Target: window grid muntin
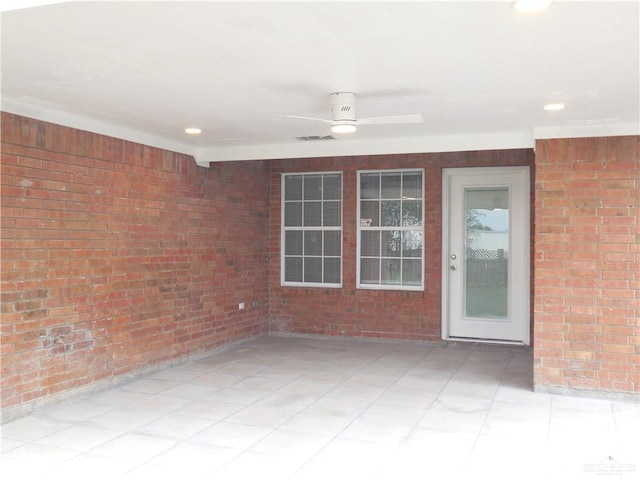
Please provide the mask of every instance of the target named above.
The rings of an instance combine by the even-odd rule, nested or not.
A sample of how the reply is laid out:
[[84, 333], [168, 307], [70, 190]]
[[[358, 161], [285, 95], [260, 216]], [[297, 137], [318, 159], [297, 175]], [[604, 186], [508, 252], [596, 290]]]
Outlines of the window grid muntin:
[[[300, 173], [282, 174], [282, 198], [281, 271], [281, 284], [289, 286], [328, 287], [342, 287], [342, 172], [328, 172], [308, 173]], [[308, 255], [305, 251], [305, 238], [306, 232], [322, 232], [320, 250], [320, 255]], [[302, 254], [286, 254], [286, 234], [293, 232], [300, 232], [302, 236]], [[320, 202], [319, 225], [305, 225], [305, 203], [317, 203]], [[285, 213], [287, 204], [299, 203], [301, 207], [301, 218], [300, 225], [287, 225]], [[331, 255], [325, 254], [325, 232], [339, 232], [339, 238], [337, 244], [339, 255]], [[300, 198], [287, 198], [287, 180], [297, 176], [301, 177], [301, 183]], [[320, 199], [305, 193], [305, 184], [313, 182], [306, 182], [306, 177], [320, 177]], [[313, 263], [313, 259], [319, 259], [321, 263], [320, 282], [305, 280], [312, 276], [305, 271], [305, 264]], [[287, 280], [287, 262], [291, 263], [297, 258], [301, 266], [300, 280]], [[325, 208], [327, 204], [338, 205], [338, 211], [333, 211], [337, 216], [338, 225], [332, 225], [324, 226], [325, 220]], [[328, 179], [332, 183], [336, 182], [336, 191], [325, 192], [325, 183]], [[329, 273], [334, 273], [337, 277], [335, 282], [326, 282]], [[337, 265], [338, 271], [331, 272], [328, 268], [329, 265]]]
[[[358, 260], [357, 270], [358, 288], [366, 288], [402, 290], [424, 290], [424, 169], [404, 169], [400, 170], [382, 170], [358, 171], [358, 207], [357, 222], [358, 234], [357, 238]], [[400, 211], [398, 225], [389, 226], [379, 225], [384, 222], [382, 218], [384, 201], [400, 201]], [[399, 233], [400, 250], [398, 255], [384, 255], [383, 248], [383, 232], [395, 231]], [[421, 239], [420, 255], [405, 255], [403, 239], [406, 232], [415, 232]], [[379, 232], [378, 255], [363, 255], [363, 232]], [[419, 218], [415, 219], [414, 225], [404, 225], [404, 202], [419, 202]], [[384, 282], [385, 273], [382, 265], [390, 265], [399, 262], [400, 268], [397, 282]], [[414, 261], [420, 263], [420, 275], [419, 282], [407, 283], [404, 266], [415, 265]], [[391, 195], [389, 189], [383, 191], [385, 180], [400, 175], [400, 184], [399, 195]], [[371, 208], [367, 211], [377, 211], [379, 216], [377, 223], [372, 217], [370, 225], [368, 219], [361, 216], [363, 204], [371, 206], [378, 203], [378, 208]], [[363, 269], [367, 266], [374, 266], [377, 260], [378, 279], [366, 280], [363, 276]], [[405, 179], [412, 178], [419, 178], [420, 184], [420, 190], [410, 186], [406, 189], [407, 194], [410, 188], [414, 196], [409, 197], [405, 195]], [[377, 176], [377, 180], [370, 183], [377, 186], [377, 193], [371, 189], [362, 188], [364, 179], [368, 178], [373, 181]]]

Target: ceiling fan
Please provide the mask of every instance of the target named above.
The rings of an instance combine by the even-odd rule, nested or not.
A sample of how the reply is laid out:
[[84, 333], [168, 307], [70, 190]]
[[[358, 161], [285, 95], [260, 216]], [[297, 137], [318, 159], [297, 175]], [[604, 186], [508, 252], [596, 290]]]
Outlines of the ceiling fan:
[[281, 115], [288, 118], [303, 119], [324, 122], [332, 125], [331, 130], [334, 133], [350, 133], [355, 132], [358, 126], [367, 125], [399, 124], [420, 123], [424, 122], [422, 114], [403, 115], [357, 118], [355, 104], [356, 98], [356, 94], [352, 92], [335, 92], [330, 94], [330, 110], [332, 119], [328, 119], [290, 115]]

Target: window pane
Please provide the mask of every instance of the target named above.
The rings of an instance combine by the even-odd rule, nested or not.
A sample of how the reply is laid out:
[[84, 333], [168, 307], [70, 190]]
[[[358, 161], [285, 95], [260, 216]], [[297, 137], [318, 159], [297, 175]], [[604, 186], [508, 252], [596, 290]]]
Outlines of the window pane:
[[322, 256], [322, 231], [304, 231], [304, 255], [307, 256], [311, 255], [316, 256]]
[[290, 282], [302, 282], [302, 257], [286, 257], [285, 260], [285, 281]]
[[321, 202], [304, 202], [304, 226], [321, 226]]
[[286, 231], [285, 234], [285, 255], [302, 255], [303, 251], [302, 246], [302, 231]]
[[329, 201], [323, 203], [323, 226], [341, 226], [341, 202], [337, 201]]
[[342, 229], [342, 175], [338, 173], [325, 174], [315, 173], [309, 174], [283, 175], [283, 210], [282, 229], [284, 234], [282, 243], [283, 267], [283, 282], [319, 284], [340, 284], [341, 277]]
[[302, 226], [302, 202], [286, 202], [285, 205], [285, 211], [284, 226]]
[[404, 231], [402, 237], [403, 238], [402, 245], [403, 249], [402, 254], [403, 257], [422, 257], [423, 239], [423, 231]]
[[322, 175], [304, 175], [304, 200], [322, 200]]
[[422, 219], [421, 202], [412, 200], [410, 201], [402, 201], [402, 225], [407, 226], [414, 226], [421, 225]]
[[340, 258], [324, 258], [324, 283], [340, 283]]
[[401, 285], [401, 259], [382, 259], [381, 264], [381, 283], [388, 285]]
[[380, 175], [376, 173], [377, 174], [361, 174], [360, 183], [360, 199], [376, 199], [380, 198]]
[[321, 283], [322, 281], [322, 275], [323, 271], [322, 266], [322, 258], [316, 257], [304, 257], [304, 282]]
[[423, 286], [422, 271], [424, 248], [423, 218], [424, 212], [424, 184], [423, 171], [387, 171], [359, 173], [360, 192], [359, 209], [359, 256], [360, 260], [359, 285], [379, 285], [399, 289], [412, 289]]
[[393, 173], [391, 174], [381, 174], [381, 197], [384, 199], [401, 199], [401, 173]]
[[362, 284], [379, 284], [380, 274], [380, 260], [377, 258], [369, 259], [364, 257], [361, 261], [361, 265], [360, 280]]
[[285, 177], [285, 200], [302, 200], [302, 176], [298, 175], [289, 175]]
[[408, 173], [403, 175], [403, 189], [402, 198], [412, 200], [410, 199], [422, 200], [422, 174], [417, 172], [415, 173]]
[[401, 233], [403, 232], [397, 231], [381, 231], [382, 236], [381, 249], [381, 257], [399, 257], [401, 253]]
[[323, 184], [323, 200], [341, 200], [341, 176], [338, 174], [328, 174], [324, 175]]
[[361, 257], [378, 257], [380, 254], [380, 231], [361, 231]]
[[381, 226], [401, 226], [401, 200], [396, 200], [394, 201], [381, 201], [382, 205]]
[[402, 284], [404, 285], [417, 286], [421, 285], [421, 260], [403, 259], [402, 262]]
[[330, 256], [341, 257], [341, 251], [340, 236], [341, 232], [337, 231], [324, 231], [324, 256]]
[[379, 226], [379, 212], [380, 202], [376, 200], [372, 201], [361, 201], [360, 204], [361, 208], [360, 215], [361, 226]]

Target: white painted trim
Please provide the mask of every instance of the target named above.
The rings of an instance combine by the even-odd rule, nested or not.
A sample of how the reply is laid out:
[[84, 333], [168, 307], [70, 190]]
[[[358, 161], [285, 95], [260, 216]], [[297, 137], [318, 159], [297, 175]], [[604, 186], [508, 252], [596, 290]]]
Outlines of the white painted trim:
[[182, 141], [164, 134], [136, 129], [90, 116], [70, 113], [48, 105], [28, 103], [3, 95], [1, 99], [1, 109], [6, 112], [159, 148], [193, 156], [198, 165], [208, 167], [211, 162], [347, 156], [450, 152], [534, 148], [536, 139], [640, 135], [640, 124], [605, 122], [599, 124], [544, 127], [510, 131], [478, 133], [474, 132], [446, 135], [436, 135], [387, 139], [359, 139], [355, 137], [342, 138], [330, 141], [308, 142], [295, 141], [223, 146], [206, 144], [201, 140], [186, 138]]
[[[425, 169], [421, 168], [407, 168], [405, 169], [383, 169], [361, 170], [356, 170], [356, 226], [357, 230], [356, 235], [356, 288], [364, 290], [380, 290], [403, 291], [425, 291], [425, 266], [424, 233], [426, 228], [425, 221], [425, 188], [426, 178]], [[360, 178], [362, 173], [403, 173], [406, 172], [420, 172], [422, 175], [422, 190], [421, 194], [422, 202], [422, 218], [423, 248], [421, 260], [421, 285], [417, 286], [362, 284], [360, 279], [361, 251], [361, 221], [360, 202], [361, 198], [360, 191]], [[379, 231], [386, 230], [393, 230], [404, 229], [401, 227], [381, 227]], [[411, 231], [416, 229], [403, 227], [406, 230]]]
[[494, 133], [409, 137], [389, 139], [358, 139], [354, 137], [327, 141], [263, 144], [202, 148], [199, 152], [198, 163], [225, 161], [297, 158], [332, 157], [349, 156], [400, 154], [486, 150], [533, 148], [535, 142], [532, 133], [518, 131]]
[[640, 124], [632, 123], [608, 123], [604, 122], [598, 124], [581, 126], [577, 125], [556, 127], [540, 127], [534, 128], [534, 139], [575, 138], [584, 138], [613, 136], [640, 135]]
[[[195, 146], [169, 139], [166, 137], [139, 130], [132, 129], [118, 124], [96, 119], [89, 116], [68, 113], [49, 107], [36, 106], [22, 103], [2, 97], [2, 111], [55, 124], [112, 137], [123, 140], [159, 148], [170, 151], [190, 155], [194, 157], [199, 157], [199, 149]], [[206, 166], [210, 166], [207, 161]]]
[[[343, 271], [344, 247], [343, 243], [344, 237], [344, 201], [343, 197], [344, 185], [344, 175], [342, 171], [319, 171], [315, 172], [284, 172], [280, 174], [281, 193], [280, 232], [280, 286], [285, 287], [326, 288], [333, 288], [338, 289], [343, 287]], [[306, 231], [314, 230], [323, 232], [326, 231], [340, 231], [340, 282], [337, 284], [330, 283], [290, 282], [285, 281], [285, 227], [284, 223], [285, 207], [285, 177], [298, 175], [302, 176], [311, 175], [336, 175], [340, 176], [341, 187], [340, 191], [341, 213], [341, 219], [340, 227], [306, 227]]]
[[[442, 316], [441, 321], [441, 336], [443, 340], [461, 341], [461, 337], [450, 337], [449, 280], [449, 251], [451, 187], [451, 179], [457, 175], [487, 175], [491, 170], [505, 174], [511, 173], [525, 175], [524, 183], [526, 187], [523, 192], [517, 192], [523, 195], [525, 215], [523, 222], [522, 242], [529, 255], [522, 258], [522, 264], [513, 267], [521, 269], [526, 288], [520, 308], [520, 312], [525, 320], [522, 326], [522, 344], [530, 345], [530, 328], [531, 324], [530, 305], [530, 258], [531, 254], [530, 235], [530, 168], [526, 166], [512, 166], [510, 167], [483, 167], [461, 168], [444, 168], [442, 172], [442, 261], [441, 274], [442, 278], [441, 305]], [[475, 338], [468, 341], [481, 341]], [[498, 343], [490, 340], [485, 340], [490, 343]], [[512, 188], [509, 195], [513, 195]]]
[[180, 140], [162, 133], [155, 133], [132, 128], [86, 115], [73, 114], [48, 105], [28, 103], [3, 95], [1, 101], [2, 111], [57, 124], [193, 156], [199, 166], [208, 167], [211, 162], [326, 157], [451, 152], [535, 148], [535, 139], [640, 135], [640, 125], [633, 123], [602, 123], [597, 125], [546, 127], [510, 131], [478, 133], [474, 132], [446, 135], [436, 135], [387, 139], [359, 139], [355, 136], [328, 141], [308, 142], [295, 141], [223, 146], [206, 144], [201, 140], [186, 138]]

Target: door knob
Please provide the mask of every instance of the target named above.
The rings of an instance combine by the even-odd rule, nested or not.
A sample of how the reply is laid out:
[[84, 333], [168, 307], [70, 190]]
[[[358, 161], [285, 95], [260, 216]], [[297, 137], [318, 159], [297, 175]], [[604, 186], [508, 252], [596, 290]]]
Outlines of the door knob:
[[456, 270], [456, 266], [455, 265], [451, 265], [450, 268], [450, 270], [454, 271]]

